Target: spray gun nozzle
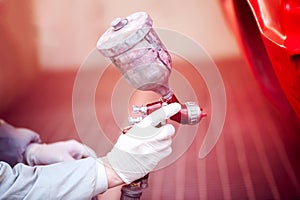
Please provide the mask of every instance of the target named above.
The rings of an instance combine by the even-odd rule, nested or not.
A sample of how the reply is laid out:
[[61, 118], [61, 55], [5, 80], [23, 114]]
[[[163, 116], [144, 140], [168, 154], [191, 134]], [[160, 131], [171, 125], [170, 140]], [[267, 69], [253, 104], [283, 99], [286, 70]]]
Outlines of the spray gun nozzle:
[[134, 105], [133, 104], [132, 109], [133, 114], [139, 114], [137, 113], [147, 114], [147, 107], [145, 106], [138, 106]]

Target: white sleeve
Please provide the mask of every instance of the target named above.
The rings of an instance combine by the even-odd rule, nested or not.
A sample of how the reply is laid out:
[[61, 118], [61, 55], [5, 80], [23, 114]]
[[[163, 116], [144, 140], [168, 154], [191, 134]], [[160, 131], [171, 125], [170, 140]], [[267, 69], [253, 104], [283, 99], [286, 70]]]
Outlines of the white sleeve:
[[108, 186], [108, 182], [106, 172], [104, 165], [105, 164], [101, 161], [103, 160], [98, 159], [97, 162], [97, 173], [95, 194], [99, 194], [102, 193], [107, 190]]
[[[99, 172], [99, 164], [96, 159], [92, 158], [84, 159], [44, 166], [36, 166], [32, 167], [22, 164], [17, 164], [13, 169], [6, 162], [0, 162], [0, 199], [90, 199], [94, 196], [105, 191], [107, 188], [107, 179], [104, 168]], [[104, 180], [96, 182], [99, 178]]]

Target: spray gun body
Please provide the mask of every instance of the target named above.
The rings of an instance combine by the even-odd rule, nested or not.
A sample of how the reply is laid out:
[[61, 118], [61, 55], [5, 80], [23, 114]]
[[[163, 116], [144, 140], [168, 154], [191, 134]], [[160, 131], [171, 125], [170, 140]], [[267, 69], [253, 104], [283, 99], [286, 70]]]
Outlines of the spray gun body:
[[[102, 35], [97, 44], [97, 48], [104, 56], [109, 57], [119, 70], [133, 87], [145, 91], [152, 91], [160, 95], [161, 99], [156, 102], [150, 103], [145, 106], [139, 107], [135, 106], [133, 111], [142, 113], [144, 115], [150, 114], [152, 112], [165, 104], [173, 103], [175, 102], [180, 103], [169, 87], [169, 78], [172, 68], [171, 61], [171, 57], [167, 50], [152, 27], [152, 20], [148, 14], [144, 12], [138, 12], [129, 16], [124, 19], [118, 18], [113, 21], [110, 28]], [[192, 102], [181, 104], [182, 110], [170, 119], [182, 124], [195, 124], [199, 122], [201, 118], [205, 115], [196, 103]], [[142, 119], [142, 117], [137, 118], [129, 118], [129, 123], [135, 123]]]
[[[192, 102], [187, 102], [183, 104], [181, 104], [181, 110], [175, 115], [170, 118], [172, 120], [182, 124], [187, 124], [191, 125], [196, 124], [206, 115], [203, 111], [196, 103]], [[141, 113], [145, 115], [147, 115], [160, 108], [165, 104], [175, 103], [180, 103], [174, 94], [172, 93], [168, 99], [161, 98], [159, 101], [153, 102], [141, 107], [135, 106], [133, 106], [133, 113]], [[133, 118], [130, 118], [129, 122], [131, 122]]]
[[[142, 116], [135, 118], [129, 118], [129, 123], [132, 124], [139, 122], [145, 116], [160, 108], [166, 104], [175, 103], [180, 103], [175, 95], [169, 87], [169, 78], [172, 68], [171, 61], [171, 57], [167, 50], [152, 27], [152, 20], [148, 14], [144, 12], [138, 12], [129, 16], [124, 19], [118, 18], [113, 21], [110, 28], [101, 36], [97, 43], [97, 48], [104, 56], [109, 58], [133, 87], [140, 90], [147, 91], [152, 91], [156, 93], [161, 97], [159, 101], [153, 102], [143, 106], [133, 106], [133, 113], [142, 113]], [[179, 123], [192, 125], [197, 123], [206, 115], [195, 102], [187, 102], [181, 105], [181, 111], [170, 118]], [[145, 177], [140, 179], [128, 185], [123, 186], [121, 190], [122, 191], [121, 200], [134, 200], [139, 199], [142, 193], [141, 188], [147, 188], [148, 175]], [[123, 132], [126, 133], [126, 128]]]

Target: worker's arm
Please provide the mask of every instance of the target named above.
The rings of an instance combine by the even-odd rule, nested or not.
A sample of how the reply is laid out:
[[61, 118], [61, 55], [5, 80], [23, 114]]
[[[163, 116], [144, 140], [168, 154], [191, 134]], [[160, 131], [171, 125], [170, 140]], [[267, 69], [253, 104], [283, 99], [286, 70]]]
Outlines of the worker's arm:
[[97, 194], [104, 192], [108, 188], [107, 178], [104, 166], [99, 160], [92, 158], [83, 159], [43, 166], [29, 166], [22, 164], [17, 164], [13, 169], [6, 162], [0, 162], [0, 199], [90, 199]]
[[[43, 166], [29, 166], [22, 164], [18, 164], [13, 168], [4, 162], [0, 162], [0, 199], [40, 199], [44, 198], [51, 199], [89, 199], [93, 196], [103, 192], [108, 188], [116, 186], [124, 183], [129, 183], [143, 177], [148, 173], [154, 169], [158, 162], [171, 153], [171, 141], [176, 129], [171, 125], [166, 125], [156, 128], [158, 124], [180, 111], [180, 104], [173, 104], [164, 107], [147, 116], [144, 120], [134, 126], [125, 134], [120, 135], [117, 142], [109, 153], [104, 158], [89, 158], [64, 162]], [[40, 151], [33, 151], [33, 154], [39, 154]]]

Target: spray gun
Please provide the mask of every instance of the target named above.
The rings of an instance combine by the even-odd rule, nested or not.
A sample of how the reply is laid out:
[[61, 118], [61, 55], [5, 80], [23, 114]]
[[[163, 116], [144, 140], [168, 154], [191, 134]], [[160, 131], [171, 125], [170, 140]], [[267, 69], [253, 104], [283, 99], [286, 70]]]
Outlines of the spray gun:
[[[156, 93], [161, 97], [158, 101], [142, 106], [133, 106], [133, 113], [141, 113], [142, 115], [136, 118], [129, 117], [129, 124], [138, 123], [145, 116], [167, 104], [174, 103], [180, 103], [176, 96], [169, 87], [169, 77], [172, 69], [171, 56], [152, 27], [153, 22], [149, 15], [144, 12], [137, 12], [123, 19], [117, 18], [111, 23], [111, 27], [101, 36], [97, 43], [97, 48], [104, 56], [109, 58], [132, 86], [139, 90], [148, 91], [152, 91]], [[206, 115], [198, 105], [194, 102], [181, 103], [181, 111], [170, 118], [178, 123], [192, 125], [196, 124]], [[122, 188], [122, 195], [121, 199], [139, 199], [141, 192], [139, 187], [147, 187], [147, 181], [148, 175], [146, 177]]]

